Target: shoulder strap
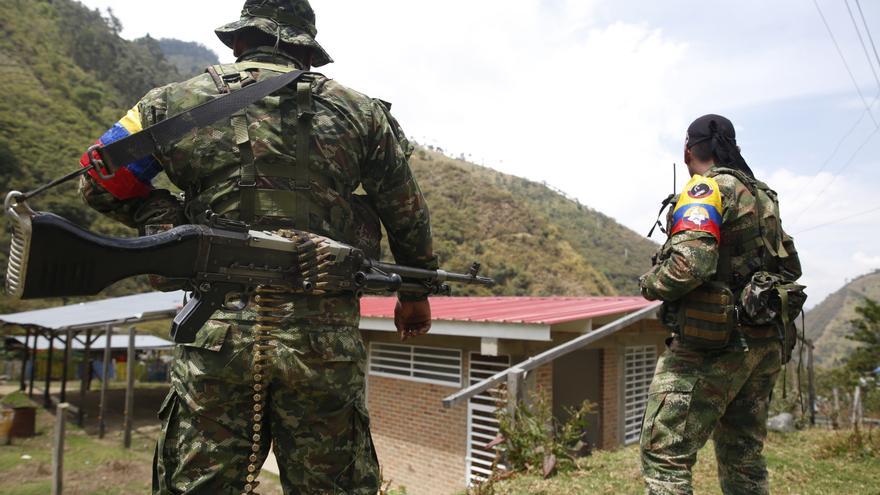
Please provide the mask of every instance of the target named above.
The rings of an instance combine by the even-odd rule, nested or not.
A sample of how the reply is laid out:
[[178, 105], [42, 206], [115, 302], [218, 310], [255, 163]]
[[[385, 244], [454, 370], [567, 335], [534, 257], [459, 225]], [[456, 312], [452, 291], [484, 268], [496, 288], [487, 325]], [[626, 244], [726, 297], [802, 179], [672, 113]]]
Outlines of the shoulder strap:
[[106, 167], [111, 172], [119, 167], [155, 153], [160, 147], [168, 145], [181, 138], [191, 130], [209, 125], [221, 119], [229, 117], [253, 103], [292, 83], [305, 74], [303, 70], [293, 70], [275, 77], [267, 78], [199, 105], [191, 109], [171, 117], [132, 135], [114, 142], [106, 146], [95, 148]]

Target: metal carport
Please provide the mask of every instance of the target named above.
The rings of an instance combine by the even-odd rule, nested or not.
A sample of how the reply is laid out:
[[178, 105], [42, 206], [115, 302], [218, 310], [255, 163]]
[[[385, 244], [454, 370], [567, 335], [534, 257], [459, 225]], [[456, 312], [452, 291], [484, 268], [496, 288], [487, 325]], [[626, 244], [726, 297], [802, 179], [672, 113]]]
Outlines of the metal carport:
[[[4, 315], [0, 315], [0, 327], [5, 328], [12, 326], [25, 328], [23, 362], [20, 380], [20, 389], [33, 397], [34, 373], [31, 373], [29, 386], [26, 387], [26, 362], [29, 358], [36, 363], [36, 350], [48, 350], [47, 369], [51, 370], [56, 339], [64, 350], [64, 364], [62, 368], [60, 402], [66, 401], [66, 385], [71, 349], [84, 350], [87, 356], [93, 345], [100, 341], [104, 346], [104, 369], [107, 369], [112, 347], [121, 338], [131, 342], [128, 347], [133, 350], [137, 341], [132, 327], [129, 336], [111, 336], [115, 327], [147, 321], [173, 318], [182, 306], [184, 293], [178, 292], [151, 292]], [[102, 380], [99, 433], [103, 437], [106, 387], [106, 380]], [[44, 403], [47, 408], [51, 406], [50, 387], [52, 378], [50, 371], [45, 374]], [[168, 346], [170, 342], [155, 338], [158, 341], [150, 341], [149, 346]], [[79, 426], [83, 425], [84, 419], [82, 409], [77, 413]], [[80, 388], [81, 400], [85, 397], [86, 388], [84, 382]], [[134, 384], [129, 379], [129, 389]], [[146, 345], [146, 340], [140, 339]]]

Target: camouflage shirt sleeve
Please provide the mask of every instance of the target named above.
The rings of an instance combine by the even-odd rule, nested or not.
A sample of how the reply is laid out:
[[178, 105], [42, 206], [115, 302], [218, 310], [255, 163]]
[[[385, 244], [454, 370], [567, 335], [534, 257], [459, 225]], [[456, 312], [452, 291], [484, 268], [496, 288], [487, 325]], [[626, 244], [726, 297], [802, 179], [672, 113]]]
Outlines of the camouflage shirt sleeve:
[[718, 258], [718, 248], [716, 240], [711, 234], [695, 231], [683, 231], [673, 235], [664, 250], [667, 251], [660, 261], [647, 273], [640, 280], [643, 296], [651, 300], [675, 301], [711, 278], [715, 274]]
[[391, 250], [396, 262], [410, 266], [435, 270], [439, 264], [433, 252], [432, 232], [428, 207], [408, 164], [405, 146], [408, 146], [401, 130], [382, 104], [375, 101], [371, 105], [372, 115], [367, 157], [361, 171], [363, 187], [374, 203], [382, 222], [386, 229]]
[[[149, 156], [119, 168], [113, 178], [106, 179], [93, 172], [81, 177], [79, 191], [86, 203], [95, 210], [130, 227], [137, 228], [143, 233], [143, 226], [150, 224], [183, 224], [183, 210], [180, 200], [164, 189], [155, 189], [152, 185], [152, 181], [162, 170], [162, 165], [154, 157]], [[123, 138], [155, 123], [156, 116], [151, 113], [151, 109], [162, 108], [161, 101], [165, 93], [165, 88], [157, 88], [150, 92], [121, 119], [98, 139], [97, 143], [106, 145]], [[88, 156], [84, 153], [80, 164], [86, 167], [89, 163]]]
[[[656, 265], [647, 273], [640, 278], [640, 287], [643, 296], [651, 300], [675, 301], [713, 277], [716, 271], [719, 257], [718, 240], [711, 232], [696, 230], [688, 230], [674, 231], [671, 211], [667, 223], [670, 236], [662, 249]], [[721, 199], [721, 223], [732, 219], [737, 199], [735, 186], [724, 176], [716, 176]]]
[[787, 256], [781, 259], [781, 268], [785, 277], [791, 280], [797, 280], [801, 277], [802, 273], [801, 263], [792, 237], [783, 231], [782, 235], [783, 248], [785, 249]]

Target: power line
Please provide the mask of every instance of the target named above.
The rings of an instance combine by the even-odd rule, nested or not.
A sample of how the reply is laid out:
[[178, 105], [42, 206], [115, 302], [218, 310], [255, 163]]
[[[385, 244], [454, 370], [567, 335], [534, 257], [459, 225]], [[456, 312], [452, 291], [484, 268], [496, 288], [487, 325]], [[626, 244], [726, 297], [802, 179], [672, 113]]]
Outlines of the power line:
[[843, 63], [846, 70], [849, 75], [856, 90], [868, 112], [876, 128], [879, 125], [870, 109], [870, 107], [859, 86], [857, 81], [832, 31], [828, 22], [817, 1], [818, 0], [813, 0], [814, 5], [816, 8], [837, 51]]
[[[852, 134], [856, 130], [863, 120], [867, 113], [867, 109], [864, 109], [858, 118], [843, 136], [840, 138], [830, 154], [823, 162], [819, 168], [804, 187], [804, 191], [807, 189], [813, 184], [820, 174], [828, 165], [837, 154], [843, 144]], [[805, 208], [798, 211], [792, 223], [796, 223], [807, 209]], [[880, 99], [880, 94], [879, 92], [871, 103], [872, 108]]]
[[843, 0], [859, 41], [863, 49], [863, 51], [875, 80], [875, 81], [880, 89], [880, 80], [877, 73], [861, 33], [848, 1], [849, 0]]
[[819, 193], [815, 195], [807, 206], [801, 210], [797, 218], [798, 219], [808, 210], [809, 210], [837, 179], [843, 171], [849, 167], [859, 153], [871, 140], [880, 130], [880, 126], [878, 126], [866, 137], [855, 151], [851, 154], [849, 158], [841, 168], [837, 170], [829, 182], [821, 189]]
[[861, 7], [860, 4], [860, 0], [855, 0], [861, 19], [865, 28], [866, 33], [873, 50], [878, 66], [880, 66], [880, 55], [878, 55], [878, 52], [872, 36]]
[[[832, 31], [828, 22], [817, 1], [812, 0], [839, 55], [857, 91], [865, 106], [864, 112], [838, 142], [831, 154], [820, 167], [818, 171], [809, 182], [808, 186], [814, 182], [819, 173], [825, 169], [842, 145], [860, 124], [866, 112], [874, 123], [874, 129], [859, 146], [849, 158], [846, 163], [833, 174], [831, 179], [818, 194], [814, 196], [807, 206], [800, 210], [794, 220], [794, 224], [802, 217], [804, 213], [812, 207], [821, 196], [837, 179], [842, 172], [850, 166], [857, 154], [861, 151], [880, 129], [880, 125], [874, 117], [872, 108], [880, 96], [880, 92], [869, 105], [866, 100]], [[844, 0], [860, 40], [867, 57], [867, 50], [861, 36], [847, 0]], [[870, 66], [873, 73], [875, 68], [868, 57]], [[876, 79], [878, 74], [874, 73]], [[880, 79], [877, 84], [880, 86]], [[873, 48], [873, 40], [871, 40]]]
[[842, 221], [872, 213], [876, 211], [880, 211], [880, 206], [874, 208], [845, 216], [820, 224], [795, 232], [794, 235], [798, 235], [802, 233], [807, 232], [827, 226], [831, 225], [836, 224]]

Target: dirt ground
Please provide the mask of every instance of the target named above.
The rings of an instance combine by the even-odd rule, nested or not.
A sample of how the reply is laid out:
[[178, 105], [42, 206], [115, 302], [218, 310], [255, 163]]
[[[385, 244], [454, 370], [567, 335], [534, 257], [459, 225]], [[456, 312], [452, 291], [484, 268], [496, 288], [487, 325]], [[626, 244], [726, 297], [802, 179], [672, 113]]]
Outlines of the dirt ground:
[[[153, 451], [159, 430], [158, 409], [167, 391], [167, 386], [136, 388], [132, 442], [132, 449], [124, 449], [122, 445], [122, 431], [125, 391], [121, 389], [108, 389], [107, 432], [103, 440], [97, 439], [98, 421], [99, 389], [88, 392], [84, 403], [86, 416], [84, 429], [77, 428], [73, 414], [68, 419], [66, 437], [64, 469], [64, 495], [100, 495], [149, 493], [151, 488]], [[37, 436], [27, 439], [15, 439], [12, 445], [0, 447], [0, 493], [12, 495], [41, 495], [50, 493], [51, 475], [51, 447], [55, 415], [39, 406], [37, 417]], [[281, 489], [277, 476], [263, 473], [259, 492], [265, 494], [281, 494]], [[79, 408], [79, 391], [71, 393], [68, 387], [67, 401]], [[35, 390], [34, 397], [38, 405], [42, 405], [42, 393]], [[0, 386], [0, 392], [10, 392], [18, 389], [11, 386]]]
[[[143, 429], [147, 427], [158, 427], [159, 423], [157, 415], [161, 404], [168, 392], [168, 385], [160, 388], [139, 388], [135, 390], [133, 423], [133, 429]], [[105, 422], [107, 431], [123, 430], [125, 399], [125, 390], [117, 389], [108, 389], [107, 394], [107, 404], [105, 416]], [[99, 420], [100, 391], [91, 391], [86, 394], [84, 411], [85, 415], [84, 428], [88, 434], [98, 434]], [[79, 392], [67, 395], [67, 401], [72, 405], [78, 408], [82, 406]]]

